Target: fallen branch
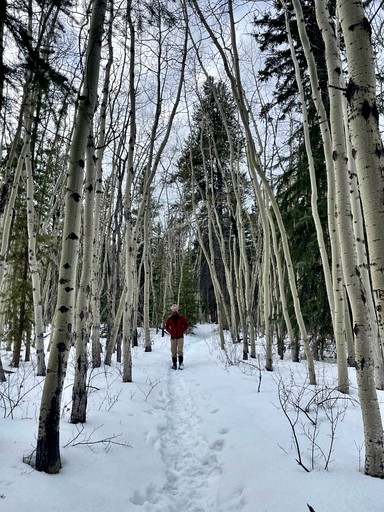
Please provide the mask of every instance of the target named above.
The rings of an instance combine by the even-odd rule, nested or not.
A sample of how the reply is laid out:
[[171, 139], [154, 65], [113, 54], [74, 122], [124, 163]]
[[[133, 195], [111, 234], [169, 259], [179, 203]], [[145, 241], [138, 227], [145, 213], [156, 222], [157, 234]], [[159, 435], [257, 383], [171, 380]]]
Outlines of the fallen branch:
[[[128, 447], [132, 446], [127, 442], [117, 442], [116, 439], [121, 436], [121, 434], [109, 436], [92, 442], [91, 438], [97, 430], [103, 427], [103, 424], [93, 430], [89, 435], [85, 436], [84, 432], [85, 428], [84, 424], [78, 431], [76, 436], [67, 443], [64, 448], [71, 446], [72, 447], [81, 445], [85, 445], [91, 448], [93, 445], [100, 444], [104, 445], [108, 448], [112, 445], [116, 445]], [[83, 433], [83, 439], [78, 441], [77, 440]]]

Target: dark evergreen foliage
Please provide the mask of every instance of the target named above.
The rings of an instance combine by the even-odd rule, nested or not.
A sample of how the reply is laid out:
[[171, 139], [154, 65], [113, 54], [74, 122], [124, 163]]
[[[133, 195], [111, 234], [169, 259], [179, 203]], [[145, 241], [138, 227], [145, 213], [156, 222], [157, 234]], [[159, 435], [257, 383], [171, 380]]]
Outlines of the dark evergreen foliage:
[[[7, 44], [15, 44], [19, 50], [20, 58], [17, 66], [8, 66], [2, 59], [0, 68], [3, 79], [8, 80], [11, 86], [11, 77], [17, 72], [19, 68], [31, 71], [40, 88], [45, 88], [53, 83], [64, 89], [70, 89], [65, 75], [56, 69], [54, 57], [55, 50], [53, 41], [52, 47], [48, 48], [40, 44], [37, 47], [35, 38], [36, 34], [30, 34], [29, 28], [27, 24], [28, 17], [26, 11], [27, 7], [24, 2], [12, 2], [12, 9], [8, 8], [6, 1], [0, 12], [1, 17], [0, 21], [4, 26], [6, 30], [6, 37], [11, 39]], [[59, 7], [62, 12], [67, 16], [71, 16], [69, 8], [72, 6], [73, 1], [60, 1], [50, 2], [42, 0], [37, 3], [42, 11], [47, 17], [51, 14], [53, 9]], [[58, 27], [62, 32], [65, 28], [57, 22]], [[20, 15], [25, 11], [25, 16]], [[45, 36], [45, 30], [41, 31]]]
[[[235, 224], [230, 206], [234, 200], [233, 187], [230, 171], [230, 159], [231, 155], [230, 142], [228, 136], [229, 131], [236, 154], [237, 161], [242, 159], [244, 148], [244, 140], [237, 117], [237, 111], [235, 103], [225, 83], [221, 81], [216, 82], [210, 76], [202, 87], [199, 102], [196, 106], [193, 115], [193, 125], [181, 157], [178, 162], [177, 179], [182, 183], [187, 213], [192, 209], [192, 198], [198, 210], [196, 214], [202, 235], [203, 242], [209, 251], [207, 212], [203, 201], [208, 201], [211, 207], [217, 211], [221, 224], [221, 231], [227, 254], [230, 249], [229, 245]], [[211, 321], [217, 321], [216, 300], [210, 272], [210, 264], [203, 259], [200, 269], [200, 291], [203, 311], [209, 312]], [[216, 269], [224, 295], [227, 293], [224, 272], [224, 267], [219, 245], [221, 241], [213, 234], [213, 247]]]
[[[279, 169], [284, 168], [284, 173], [279, 175], [275, 184], [276, 197], [280, 207], [290, 243], [292, 258], [298, 280], [297, 284], [304, 318], [309, 333], [315, 340], [333, 337], [332, 326], [316, 232], [311, 209], [311, 189], [307, 158], [301, 126], [292, 135], [288, 142], [291, 152], [284, 160], [278, 162]], [[278, 0], [274, 4], [276, 10], [272, 10], [262, 18], [254, 20], [256, 30], [255, 37], [263, 51], [267, 53], [264, 67], [260, 72], [260, 78], [264, 81], [272, 80], [275, 84], [272, 101], [266, 105], [263, 114], [271, 115], [276, 104], [282, 107], [283, 116], [299, 114], [299, 101], [295, 73], [286, 34], [284, 10]], [[296, 21], [292, 21], [290, 25], [306, 97], [306, 105], [309, 121], [311, 144], [314, 159], [318, 194], [318, 209], [326, 240], [328, 245], [327, 204], [327, 184], [322, 141], [311, 93], [307, 66], [298, 33]], [[327, 107], [328, 101], [324, 44], [315, 17], [315, 9], [313, 0], [305, 0], [302, 4], [307, 30], [318, 71], [323, 100]], [[290, 302], [291, 318], [294, 318], [292, 301]], [[293, 13], [291, 19], [296, 20]]]
[[[290, 50], [287, 41], [284, 9], [278, 0], [274, 0], [272, 9], [265, 13], [263, 17], [255, 17], [254, 22], [255, 29], [254, 36], [259, 45], [262, 52], [266, 54], [265, 63], [259, 72], [260, 79], [265, 82], [273, 79], [275, 84], [273, 92], [273, 101], [265, 105], [264, 113], [269, 113], [273, 106], [277, 104], [282, 108], [282, 112], [286, 115], [299, 110], [298, 91]], [[313, 0], [305, 0], [301, 2], [306, 26], [312, 49], [317, 65], [321, 90], [327, 97], [327, 86], [324, 43], [315, 18], [315, 8]], [[302, 74], [302, 81], [308, 101], [308, 107], [311, 100], [311, 94], [306, 63], [300, 40], [292, 6], [290, 6], [290, 27], [297, 57]]]
[[29, 272], [28, 249], [28, 240], [26, 220], [25, 195], [21, 194], [18, 199], [11, 227], [10, 245], [7, 257], [8, 271], [6, 278], [7, 285], [1, 295], [2, 309], [2, 314], [4, 315], [7, 332], [7, 342], [13, 353], [12, 366], [18, 367], [22, 356], [23, 350], [26, 351], [29, 342], [34, 320], [33, 313], [32, 287]]

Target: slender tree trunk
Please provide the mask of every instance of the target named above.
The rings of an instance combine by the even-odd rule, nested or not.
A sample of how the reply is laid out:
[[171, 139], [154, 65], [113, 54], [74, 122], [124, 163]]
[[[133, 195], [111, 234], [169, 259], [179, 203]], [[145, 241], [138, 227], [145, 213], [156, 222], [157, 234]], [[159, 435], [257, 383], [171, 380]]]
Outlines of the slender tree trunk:
[[275, 225], [271, 216], [271, 212], [268, 210], [268, 217], [270, 225], [274, 253], [276, 260], [277, 280], [279, 291], [279, 299], [281, 304], [281, 308], [290, 343], [291, 358], [293, 362], [299, 362], [299, 357], [296, 340], [288, 310], [288, 305], [284, 285], [285, 281], [283, 271], [280, 252], [278, 245]]
[[44, 327], [42, 309], [41, 284], [40, 275], [40, 271], [36, 255], [36, 240], [37, 234], [35, 224], [34, 191], [34, 187], [32, 170], [30, 138], [28, 138], [28, 144], [29, 148], [26, 155], [25, 162], [25, 167], [27, 187], [27, 217], [28, 239], [28, 252], [29, 268], [31, 276], [34, 311], [34, 319], [35, 345], [37, 361], [37, 367], [36, 372], [38, 376], [44, 376], [46, 372], [44, 340]]
[[144, 273], [144, 290], [143, 313], [144, 334], [145, 352], [151, 352], [152, 350], [151, 340], [150, 333], [150, 289], [151, 277], [150, 258], [149, 249], [150, 245], [149, 232], [150, 220], [149, 207], [145, 210], [143, 231], [144, 231], [143, 263]]
[[[12, 315], [14, 319], [13, 332], [13, 351], [12, 366], [19, 369], [20, 363], [21, 353], [23, 338], [27, 331], [27, 310], [26, 305], [27, 299], [25, 285], [21, 289], [16, 301], [17, 310]], [[22, 267], [20, 271], [21, 273], [20, 277], [24, 283], [27, 279], [28, 273], [28, 248], [25, 246], [24, 254], [22, 254]]]
[[[308, 119], [305, 104], [304, 90], [302, 84], [297, 60], [293, 50], [293, 43], [289, 33], [291, 52], [293, 57], [301, 99], [305, 140], [310, 172], [312, 196], [311, 201], [311, 208], [317, 232], [317, 237], [320, 251], [333, 327], [336, 344], [338, 367], [338, 390], [344, 393], [348, 393], [349, 389], [347, 362], [343, 317], [344, 309], [341, 304], [343, 299], [341, 263], [337, 240], [337, 233], [335, 227], [335, 192], [334, 163], [332, 159], [332, 144], [329, 127], [327, 113], [321, 97], [316, 65], [304, 24], [304, 17], [299, 0], [292, 0], [296, 14], [300, 37], [307, 62], [310, 76], [312, 93], [324, 145], [324, 154], [326, 163], [328, 188], [327, 192], [328, 206], [328, 228], [330, 235], [332, 264], [333, 276], [331, 274], [328, 262], [328, 256], [325, 245], [321, 223], [317, 209], [317, 191], [315, 167], [311, 148]], [[286, 22], [287, 30], [289, 31], [289, 23], [287, 18]]]
[[369, 254], [369, 260], [372, 279], [373, 291], [381, 338], [384, 344], [384, 269], [384, 238], [382, 228], [384, 224], [384, 210], [382, 196], [383, 184], [384, 150], [379, 127], [379, 117], [376, 98], [376, 81], [374, 59], [370, 36], [370, 27], [361, 2], [357, 0], [350, 5], [343, 0], [339, 0], [337, 4], [342, 30], [345, 37], [349, 78], [346, 93], [349, 109], [349, 123], [353, 156], [359, 183]]
[[232, 89], [243, 124], [246, 136], [250, 171], [253, 185], [256, 186], [257, 179], [256, 173], [259, 175], [272, 206], [279, 229], [282, 240], [282, 245], [287, 267], [289, 282], [291, 289], [295, 311], [307, 360], [310, 385], [316, 384], [316, 377], [314, 367], [313, 356], [310, 349], [309, 340], [301, 310], [299, 298], [290, 254], [288, 241], [286, 233], [279, 209], [259, 160], [255, 145], [249, 117], [249, 110], [246, 104], [245, 97], [240, 74], [239, 59], [237, 48], [235, 25], [233, 14], [233, 4], [231, 0], [227, 2], [230, 21], [231, 53], [232, 62], [229, 62], [227, 54], [217, 38], [202, 12], [196, 0], [192, 0], [192, 4], [200, 19], [218, 51], [222, 59], [225, 71], [231, 83]]
[[100, 254], [101, 252], [101, 241], [100, 216], [103, 193], [103, 170], [102, 165], [106, 140], [106, 122], [110, 83], [111, 69], [113, 62], [113, 46], [112, 42], [113, 34], [114, 8], [113, 1], [109, 5], [110, 14], [107, 44], [108, 44], [108, 59], [105, 71], [102, 99], [100, 109], [100, 120], [99, 135], [97, 143], [95, 175], [94, 223], [93, 236], [93, 241], [91, 287], [91, 304], [92, 326], [92, 367], [97, 368], [101, 366], [100, 316], [100, 307], [102, 283], [101, 262]]
[[[384, 150], [379, 131], [376, 97], [376, 82], [372, 48], [370, 38], [370, 27], [361, 2], [357, 0], [353, 2], [337, 0], [337, 8], [345, 41], [349, 78], [346, 93], [349, 106], [348, 122], [351, 134], [351, 141], [361, 195], [367, 239], [374, 297], [381, 338], [383, 341], [384, 271], [384, 238], [383, 234], [384, 210], [382, 197], [383, 187]], [[384, 478], [384, 451], [383, 428], [375, 385], [374, 372], [374, 358], [372, 344], [376, 334], [366, 307], [366, 299], [370, 291], [365, 289], [360, 277], [360, 270], [355, 268], [355, 279], [359, 279], [360, 288], [365, 292], [351, 301], [354, 323], [354, 330], [356, 342], [356, 372], [365, 433], [365, 473], [370, 476]]]
[[132, 204], [134, 168], [134, 154], [136, 142], [136, 103], [135, 70], [135, 53], [136, 35], [134, 23], [132, 16], [132, 1], [128, 0], [127, 5], [127, 18], [130, 36], [129, 90], [130, 112], [130, 127], [129, 142], [127, 164], [127, 172], [125, 193], [124, 200], [125, 222], [125, 292], [124, 294], [126, 299], [123, 316], [123, 382], [132, 382], [132, 356], [131, 351], [132, 343], [133, 321], [133, 311], [137, 282], [135, 277], [137, 246], [137, 241], [134, 237], [133, 229]]
[[85, 196], [83, 218], [82, 261], [80, 281], [77, 295], [75, 313], [75, 329], [74, 333], [75, 349], [75, 374], [74, 383], [72, 391], [72, 400], [71, 423], [85, 423], [86, 419], [87, 399], [87, 388], [86, 384], [88, 364], [88, 357], [87, 350], [90, 338], [90, 320], [89, 316], [90, 308], [91, 274], [91, 266], [93, 259], [94, 226], [93, 221], [94, 216], [95, 182], [94, 138], [92, 126], [90, 128], [88, 138], [86, 153], [86, 173], [84, 187], [84, 194]]
[[59, 473], [61, 464], [59, 437], [60, 431], [60, 405], [69, 352], [72, 342], [72, 328], [74, 320], [74, 312], [76, 289], [76, 276], [80, 235], [80, 229], [85, 150], [90, 127], [96, 106], [98, 81], [101, 55], [101, 47], [104, 19], [107, 4], [106, 0], [95, 0], [93, 7], [90, 25], [83, 91], [79, 99], [79, 104], [71, 148], [66, 196], [62, 251], [59, 270], [60, 274], [58, 290], [53, 339], [50, 353], [47, 374], [45, 379], [40, 410], [35, 466], [37, 470], [49, 473]]

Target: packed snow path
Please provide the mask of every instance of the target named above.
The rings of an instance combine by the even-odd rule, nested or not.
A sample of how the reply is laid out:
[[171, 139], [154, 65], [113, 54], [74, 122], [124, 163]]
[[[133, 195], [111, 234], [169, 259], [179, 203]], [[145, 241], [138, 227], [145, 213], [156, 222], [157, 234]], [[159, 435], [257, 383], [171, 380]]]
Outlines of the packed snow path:
[[[220, 437], [210, 445], [204, 434], [204, 419], [198, 416], [198, 409], [194, 403], [194, 394], [186, 379], [187, 369], [183, 371], [170, 370], [167, 381], [166, 392], [161, 392], [159, 404], [165, 411], [166, 422], [158, 428], [158, 443], [152, 441], [154, 445], [158, 444], [166, 472], [166, 482], [163, 488], [157, 490], [150, 486], [146, 489], [146, 495], [136, 491], [132, 500], [135, 505], [143, 505], [147, 511], [170, 512], [203, 512], [221, 510], [228, 510], [218, 506], [217, 499], [217, 486], [221, 473], [221, 469], [216, 455], [224, 447], [226, 429], [222, 429]], [[195, 382], [194, 387], [198, 388], [199, 384]], [[238, 502], [237, 509], [242, 506]]]
[[156, 468], [165, 475], [165, 483], [161, 488], [150, 482], [145, 489], [136, 490], [131, 497], [131, 503], [135, 505], [134, 510], [143, 510], [150, 512], [230, 512], [243, 510], [244, 502], [242, 488], [231, 489], [229, 493], [222, 490], [220, 483], [223, 469], [220, 460], [220, 454], [225, 447], [229, 428], [218, 426], [220, 408], [211, 403], [210, 394], [204, 381], [197, 374], [197, 369], [206, 366], [202, 355], [206, 352], [201, 350], [201, 343], [205, 344], [204, 340], [197, 337], [189, 344], [186, 369], [182, 371], [165, 368], [162, 388], [158, 394], [157, 410], [163, 412], [163, 420], [157, 427], [155, 432], [151, 431], [147, 432], [147, 443], [159, 451], [162, 468]]
[[171, 370], [168, 386], [168, 392], [164, 399], [166, 403], [166, 413], [167, 423], [160, 430], [161, 446], [161, 454], [166, 467], [167, 484], [164, 489], [170, 501], [169, 511], [192, 510], [197, 512], [209, 510], [215, 510], [215, 490], [216, 478], [220, 476], [220, 468], [216, 456], [215, 450], [220, 448], [220, 444], [210, 447], [200, 428], [203, 420], [197, 416], [197, 412], [193, 400], [192, 394], [185, 381], [185, 372]]

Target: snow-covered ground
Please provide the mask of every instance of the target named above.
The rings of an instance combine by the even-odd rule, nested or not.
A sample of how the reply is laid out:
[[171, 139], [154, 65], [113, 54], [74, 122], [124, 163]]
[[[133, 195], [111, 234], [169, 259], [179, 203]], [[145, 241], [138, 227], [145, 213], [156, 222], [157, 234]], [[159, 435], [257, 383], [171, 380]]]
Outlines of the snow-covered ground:
[[[22, 460], [35, 449], [42, 379], [34, 377], [30, 365], [25, 365], [18, 373], [10, 374], [8, 382], [1, 387], [0, 450], [0, 512], [309, 512], [308, 504], [317, 512], [384, 512], [384, 481], [365, 476], [361, 471], [363, 464], [363, 432], [354, 374], [350, 369], [351, 397], [339, 399], [333, 389], [336, 381], [336, 366], [329, 364], [317, 364], [318, 387], [314, 389], [307, 384], [305, 363], [295, 364], [276, 361], [275, 372], [257, 370], [258, 360], [231, 366], [226, 355], [219, 349], [215, 326], [201, 325], [185, 338], [185, 371], [170, 370], [169, 338], [153, 334], [153, 352], [145, 353], [142, 346], [134, 349], [133, 383], [123, 385], [119, 365], [93, 370], [89, 376], [89, 400], [87, 424], [73, 425], [69, 423], [72, 369], [70, 364], [62, 407], [61, 444], [62, 470], [56, 476], [37, 472]], [[228, 355], [229, 359], [240, 358], [241, 346], [234, 346]], [[310, 419], [295, 409], [295, 403], [308, 408]], [[297, 437], [300, 449], [295, 448], [292, 433]], [[296, 462], [299, 455], [308, 472]], [[2, 360], [7, 368], [7, 354]], [[292, 428], [283, 410], [289, 415]]]

